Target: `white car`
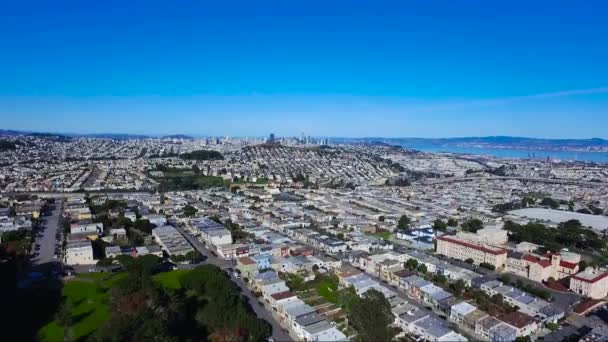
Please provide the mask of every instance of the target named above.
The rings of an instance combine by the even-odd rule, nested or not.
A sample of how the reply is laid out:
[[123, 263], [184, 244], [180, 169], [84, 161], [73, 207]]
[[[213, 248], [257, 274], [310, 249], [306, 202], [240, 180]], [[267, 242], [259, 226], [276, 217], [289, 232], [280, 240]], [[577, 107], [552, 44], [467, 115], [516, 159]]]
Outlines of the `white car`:
[[236, 272], [233, 272], [233, 276], [237, 279], [241, 278], [240, 277], [240, 274]]

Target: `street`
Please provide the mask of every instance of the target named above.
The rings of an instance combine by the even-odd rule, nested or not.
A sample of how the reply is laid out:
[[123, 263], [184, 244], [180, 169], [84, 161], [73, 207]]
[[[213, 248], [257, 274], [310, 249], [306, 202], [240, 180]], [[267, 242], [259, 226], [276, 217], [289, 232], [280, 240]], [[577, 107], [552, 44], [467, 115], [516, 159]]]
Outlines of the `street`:
[[60, 261], [59, 259], [55, 259], [56, 251], [59, 251], [61, 247], [56, 235], [59, 231], [59, 226], [62, 207], [60, 201], [57, 203], [52, 205], [48, 211], [49, 215], [47, 216], [41, 215], [40, 218], [41, 223], [39, 228], [33, 232], [36, 234], [30, 254], [35, 256], [30, 259], [31, 262], [32, 270], [45, 273], [52, 269], [51, 265], [58, 265]]
[[272, 317], [272, 313], [259, 304], [257, 299], [248, 288], [246, 283], [241, 279], [235, 278], [232, 273], [226, 270], [234, 265], [229, 261], [221, 259], [211, 254], [211, 251], [207, 249], [204, 245], [193, 236], [181, 227], [176, 226], [175, 228], [185, 237], [196, 250], [206, 257], [205, 263], [208, 263], [216, 266], [228, 272], [230, 279], [241, 289], [241, 293], [245, 296], [256, 315], [260, 318], [268, 322], [272, 327], [272, 338], [276, 341], [293, 341], [284, 331], [281, 325]]

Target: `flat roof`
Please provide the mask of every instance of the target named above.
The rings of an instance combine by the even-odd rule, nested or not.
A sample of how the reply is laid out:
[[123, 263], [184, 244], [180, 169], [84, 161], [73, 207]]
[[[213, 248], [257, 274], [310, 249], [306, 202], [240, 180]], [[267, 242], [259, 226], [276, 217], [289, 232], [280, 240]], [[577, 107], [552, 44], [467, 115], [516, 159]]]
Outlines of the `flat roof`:
[[478, 250], [491, 254], [495, 255], [506, 254], [507, 250], [503, 248], [494, 247], [489, 245], [480, 245], [461, 239], [452, 236], [448, 237], [446, 236], [442, 236], [435, 239], [445, 241]]
[[590, 272], [584, 271], [570, 277], [573, 279], [576, 279], [584, 282], [593, 283], [597, 282], [607, 277], [608, 277], [608, 272], [604, 271], [600, 272]]
[[511, 215], [533, 219], [550, 221], [555, 223], [559, 223], [574, 219], [580, 221], [583, 226], [588, 227], [595, 230], [602, 231], [608, 228], [608, 217], [601, 215], [595, 215], [550, 209], [540, 208], [525, 208], [514, 210], [509, 212]]

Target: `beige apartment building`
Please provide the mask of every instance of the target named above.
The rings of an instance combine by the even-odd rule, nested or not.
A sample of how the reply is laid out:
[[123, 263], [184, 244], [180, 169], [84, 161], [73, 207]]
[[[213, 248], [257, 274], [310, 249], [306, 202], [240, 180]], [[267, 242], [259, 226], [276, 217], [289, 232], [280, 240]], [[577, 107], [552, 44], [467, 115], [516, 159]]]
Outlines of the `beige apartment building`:
[[442, 236], [437, 238], [437, 253], [460, 260], [472, 259], [475, 264], [487, 263], [492, 265], [498, 269], [504, 267], [507, 257], [507, 250], [502, 248], [480, 243], [476, 243], [453, 236]]
[[508, 240], [507, 231], [501, 228], [493, 227], [489, 227], [487, 228], [481, 229], [474, 233], [466, 232], [461, 231], [457, 233], [456, 237], [460, 239], [470, 241], [479, 244], [488, 244], [497, 246], [506, 244]]
[[608, 295], [608, 273], [604, 270], [593, 269], [589, 267], [584, 271], [572, 276], [570, 280], [570, 290], [582, 296], [594, 299], [602, 299]]
[[505, 272], [511, 273], [539, 282], [547, 281], [550, 278], [557, 280], [568, 277], [579, 271], [578, 263], [580, 260], [580, 255], [570, 252], [566, 252], [562, 254], [558, 253], [550, 253], [540, 256], [533, 254], [527, 254], [516, 252], [509, 252], [505, 267]]
[[90, 240], [76, 240], [74, 241], [69, 241], [66, 248], [65, 259], [65, 263], [69, 265], [91, 265], [95, 263], [93, 256], [93, 249]]

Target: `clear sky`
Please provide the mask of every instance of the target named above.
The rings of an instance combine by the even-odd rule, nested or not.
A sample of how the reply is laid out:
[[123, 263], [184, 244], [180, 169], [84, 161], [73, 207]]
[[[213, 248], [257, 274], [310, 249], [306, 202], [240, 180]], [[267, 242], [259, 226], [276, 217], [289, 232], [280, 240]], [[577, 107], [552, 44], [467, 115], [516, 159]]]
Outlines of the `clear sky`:
[[301, 131], [314, 136], [450, 137], [455, 136], [511, 135], [537, 137], [608, 138], [608, 1], [377, 1], [227, 1], [32, 1], [23, 0], [0, 3], [0, 128], [56, 132], [230, 135], [299, 135]]

